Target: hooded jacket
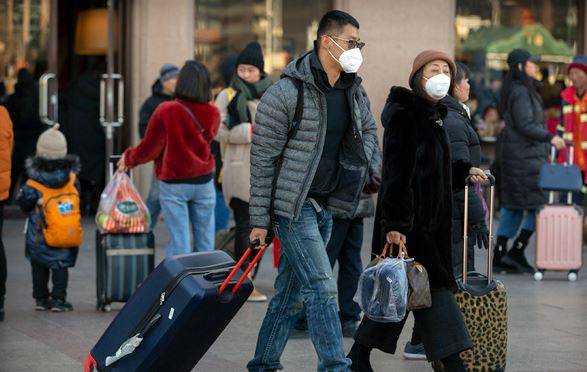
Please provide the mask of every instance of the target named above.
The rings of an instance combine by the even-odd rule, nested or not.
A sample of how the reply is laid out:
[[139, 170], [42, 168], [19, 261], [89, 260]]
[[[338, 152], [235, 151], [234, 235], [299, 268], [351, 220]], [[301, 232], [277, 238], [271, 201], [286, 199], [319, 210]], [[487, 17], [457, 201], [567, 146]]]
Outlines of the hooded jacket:
[[145, 101], [141, 107], [139, 114], [139, 130], [140, 138], [144, 137], [150, 119], [152, 115], [160, 104], [164, 102], [170, 101], [174, 99], [174, 97], [166, 94], [163, 91], [163, 86], [158, 78], [153, 84], [151, 89], [152, 95]]
[[[272, 213], [291, 220], [298, 218], [317, 170], [326, 138], [327, 118], [326, 98], [317, 86], [310, 68], [310, 53], [290, 63], [284, 71], [281, 79], [268, 89], [261, 99], [256, 116], [251, 152], [251, 177], [250, 222], [253, 227], [270, 228]], [[355, 215], [360, 195], [368, 176], [377, 142], [376, 126], [361, 88], [361, 78], [357, 77], [348, 92], [352, 123], [340, 146], [339, 161], [340, 169], [336, 188], [326, 201], [326, 205], [333, 213], [334, 217], [350, 219]], [[294, 137], [287, 141], [297, 102], [297, 89], [293, 79], [302, 81], [304, 89], [303, 116]], [[283, 149], [283, 159], [281, 169], [277, 172], [277, 165]]]
[[391, 231], [397, 231], [407, 236], [408, 253], [427, 269], [431, 287], [442, 287], [454, 289], [456, 284], [452, 270], [451, 235], [452, 209], [452, 179], [458, 180], [455, 184], [463, 184], [471, 165], [461, 162], [451, 164], [449, 144], [443, 121], [447, 113], [446, 107], [440, 103], [434, 104], [403, 87], [392, 87], [382, 114], [382, 122], [384, 126], [382, 184], [378, 199], [375, 221], [372, 252], [380, 255], [385, 243], [385, 235]]
[[[42, 224], [36, 208], [38, 200], [43, 196], [40, 192], [27, 184], [23, 184], [18, 193], [17, 200], [21, 208], [28, 216], [25, 237], [25, 255], [30, 261], [51, 269], [60, 269], [74, 266], [78, 252], [78, 248], [69, 248], [65, 249], [48, 247], [45, 243], [42, 228]], [[78, 174], [80, 170], [80, 162], [78, 157], [70, 155], [61, 160], [48, 160], [37, 157], [28, 158], [26, 162], [26, 173], [28, 178], [38, 182], [49, 188], [61, 188], [69, 182], [71, 173]], [[79, 193], [80, 189], [79, 180], [76, 179], [75, 185]]]
[[515, 210], [534, 210], [547, 202], [546, 192], [539, 188], [538, 182], [541, 167], [547, 162], [549, 143], [553, 136], [546, 128], [542, 102], [541, 97], [531, 97], [530, 92], [520, 81], [513, 81], [510, 94], [504, 114], [505, 127], [502, 133], [501, 142], [498, 152], [501, 170], [501, 195], [500, 206]]

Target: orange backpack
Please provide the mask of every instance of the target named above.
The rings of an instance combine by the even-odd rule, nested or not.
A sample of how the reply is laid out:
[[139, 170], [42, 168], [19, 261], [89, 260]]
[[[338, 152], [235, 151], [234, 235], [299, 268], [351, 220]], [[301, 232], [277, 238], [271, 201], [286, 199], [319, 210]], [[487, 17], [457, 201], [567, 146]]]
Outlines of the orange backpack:
[[69, 182], [64, 186], [60, 188], [49, 188], [33, 180], [27, 180], [26, 184], [36, 189], [42, 194], [43, 202], [39, 222], [43, 222], [43, 234], [47, 245], [54, 248], [75, 248], [81, 245], [83, 237], [83, 233], [81, 223], [80, 200], [79, 193], [75, 185], [76, 176], [71, 174]]

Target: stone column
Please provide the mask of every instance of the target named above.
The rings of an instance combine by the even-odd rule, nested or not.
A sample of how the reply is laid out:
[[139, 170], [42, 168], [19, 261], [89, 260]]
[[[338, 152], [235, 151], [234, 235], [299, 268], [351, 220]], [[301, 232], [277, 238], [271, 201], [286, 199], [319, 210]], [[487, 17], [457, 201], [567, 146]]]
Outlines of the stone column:
[[379, 118], [390, 88], [394, 85], [408, 86], [408, 79], [414, 57], [421, 51], [427, 49], [436, 49], [444, 51], [453, 57], [455, 48], [455, 19], [456, 7], [455, 0], [440, 1], [434, 0], [393, 0], [337, 0], [334, 7], [348, 12], [360, 22], [360, 38], [368, 44], [363, 50], [364, 62], [359, 73], [363, 79], [363, 84], [370, 98], [372, 111], [379, 126], [379, 138], [383, 137]]
[[[131, 64], [132, 68], [132, 81], [126, 81], [131, 88], [132, 95], [130, 105], [131, 109], [125, 124], [131, 127], [131, 141], [134, 146], [139, 142], [138, 123], [139, 111], [142, 104], [151, 94], [151, 86], [158, 76], [159, 68], [166, 63], [174, 63], [181, 67], [186, 60], [194, 58], [194, 44], [193, 33], [195, 16], [194, 11], [194, 0], [176, 0], [172, 1], [160, 0], [143, 0], [132, 2], [132, 34], [131, 38], [132, 54]], [[152, 163], [137, 167], [135, 174], [135, 181], [142, 195], [146, 197], [151, 182], [152, 168]]]

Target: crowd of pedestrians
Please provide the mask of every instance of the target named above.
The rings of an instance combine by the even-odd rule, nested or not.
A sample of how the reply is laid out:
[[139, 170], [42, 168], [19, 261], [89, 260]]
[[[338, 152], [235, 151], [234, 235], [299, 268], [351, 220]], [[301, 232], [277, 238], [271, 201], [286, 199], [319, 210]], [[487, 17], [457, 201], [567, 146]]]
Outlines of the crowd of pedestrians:
[[[473, 345], [454, 295], [457, 277], [462, 271], [465, 179], [479, 185], [469, 188], [467, 271], [475, 271], [475, 247], [494, 249], [493, 265], [496, 272], [533, 273], [535, 269], [528, 263], [524, 252], [536, 227], [536, 210], [546, 203], [546, 193], [537, 186], [540, 169], [547, 161], [550, 145], [562, 150], [568, 141], [579, 150], [574, 153], [580, 170], [587, 171], [587, 133], [582, 126], [586, 116], [587, 57], [578, 55], [568, 69], [573, 85], [562, 92], [561, 122], [554, 133], [547, 131], [542, 101], [535, 80], [539, 58], [520, 48], [507, 56], [508, 72], [502, 89], [499, 113], [506, 125], [499, 139], [496, 164], [500, 174], [500, 217], [495, 247], [488, 247], [487, 208], [482, 200], [480, 186], [488, 177], [482, 166], [481, 144], [467, 103], [471, 97], [468, 67], [439, 50], [424, 50], [414, 58], [408, 87], [392, 86], [380, 118], [384, 136], [378, 141], [377, 124], [359, 73], [362, 62], [359, 22], [347, 12], [331, 11], [321, 17], [313, 49], [289, 64], [276, 82], [265, 71], [263, 53], [257, 41], [249, 44], [227, 64], [226, 88], [213, 98], [209, 72], [202, 63], [190, 59], [181, 68], [165, 63], [140, 111], [140, 144], [125, 150], [117, 166], [123, 171], [154, 160], [155, 167], [146, 203], [154, 229], [161, 211], [170, 236], [167, 246], [167, 256], [214, 250], [215, 233], [228, 225], [228, 205], [235, 224], [235, 258], [240, 259], [253, 240], [264, 246], [278, 238], [281, 251], [274, 292], [259, 330], [255, 353], [247, 365], [249, 371], [272, 371], [283, 369], [280, 358], [290, 336], [310, 337], [317, 353], [319, 371], [373, 371], [369, 361], [372, 348], [393, 354], [407, 318], [395, 323], [383, 323], [361, 316], [361, 310], [353, 299], [363, 267], [360, 254], [364, 238], [372, 240], [371, 254], [379, 255], [386, 244], [406, 244], [410, 255], [428, 271], [433, 306], [413, 312], [415, 325], [404, 353], [407, 357], [441, 361], [448, 372], [466, 370], [459, 354]], [[56, 125], [39, 136], [37, 125], [17, 124], [35, 133], [14, 136], [30, 156], [25, 163], [25, 153], [12, 152], [12, 123], [29, 122], [21, 108], [10, 115], [0, 106], [1, 164], [0, 200], [7, 200], [12, 181], [20, 179], [17, 200], [28, 215], [25, 244], [31, 268], [36, 310], [68, 311], [74, 307], [66, 299], [68, 268], [76, 263], [77, 245], [68, 240], [66, 249], [56, 249], [48, 235], [46, 204], [52, 189], [69, 187], [71, 195], [81, 196], [79, 158], [68, 154], [67, 140]], [[4, 248], [0, 239], [0, 321], [4, 319], [6, 268]], [[8, 110], [32, 81], [23, 70], [15, 97], [7, 102]], [[374, 217], [374, 231], [364, 236], [363, 218]], [[268, 301], [267, 296], [255, 287], [249, 301]], [[353, 347], [345, 354], [342, 337], [354, 337]], [[11, 155], [19, 165], [11, 170]], [[332, 272], [338, 261], [338, 279]], [[574, 196], [581, 203], [583, 192]], [[0, 203], [0, 232], [3, 218]], [[54, 287], [47, 288], [50, 276]], [[61, 212], [69, 210], [60, 203]]]

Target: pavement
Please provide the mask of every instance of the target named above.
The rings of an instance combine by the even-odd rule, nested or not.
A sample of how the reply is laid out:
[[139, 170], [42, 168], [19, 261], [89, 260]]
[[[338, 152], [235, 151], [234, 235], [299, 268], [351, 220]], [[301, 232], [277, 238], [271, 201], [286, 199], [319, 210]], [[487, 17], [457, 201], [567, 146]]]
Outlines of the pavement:
[[[111, 313], [105, 313], [95, 310], [95, 280], [94, 225], [91, 219], [84, 220], [85, 237], [76, 266], [70, 270], [68, 297], [75, 309], [68, 313], [35, 312], [32, 291], [30, 266], [24, 255], [23, 218], [5, 219], [3, 239], [7, 251], [8, 273], [6, 304], [6, 320], [0, 324], [0, 372], [21, 372], [28, 371], [59, 372], [80, 371], [89, 351], [115, 316], [123, 304], [115, 304]], [[547, 272], [544, 280], [538, 283], [529, 275], [497, 275], [507, 287], [509, 308], [507, 371], [548, 371], [587, 372], [587, 279], [581, 271], [577, 282], [567, 282], [566, 273]], [[253, 355], [258, 331], [266, 309], [266, 303], [246, 303], [193, 371], [245, 371], [245, 365]], [[288, 342], [282, 360], [285, 371], [316, 371], [317, 359], [314, 349], [309, 339], [293, 339]], [[429, 364], [422, 361], [406, 361], [400, 355], [391, 355], [373, 350], [372, 363], [375, 372], [431, 371]], [[276, 272], [273, 268], [272, 252], [268, 251], [261, 265], [255, 285], [263, 292], [271, 296]], [[157, 243], [156, 256], [159, 262], [164, 256], [168, 233], [164, 223], [159, 223], [155, 231]], [[372, 220], [365, 220], [365, 239], [362, 253], [364, 264], [369, 258], [369, 245]], [[412, 321], [411, 316], [397, 347], [400, 352], [411, 335]], [[485, 251], [478, 251], [478, 268], [483, 267]], [[345, 351], [350, 350], [352, 339], [345, 339]], [[531, 263], [534, 249], [533, 241], [528, 249]]]

